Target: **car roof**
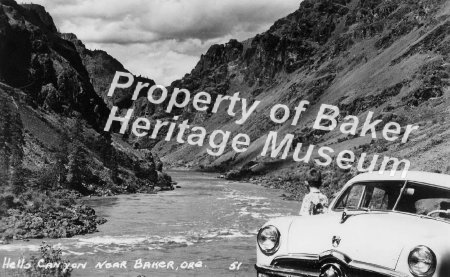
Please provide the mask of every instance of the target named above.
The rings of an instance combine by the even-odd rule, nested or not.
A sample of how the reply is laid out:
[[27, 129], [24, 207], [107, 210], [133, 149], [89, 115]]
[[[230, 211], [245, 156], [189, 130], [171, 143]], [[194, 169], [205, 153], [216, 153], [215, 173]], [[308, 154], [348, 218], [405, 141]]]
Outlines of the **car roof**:
[[369, 172], [360, 174], [350, 180], [348, 184], [349, 184], [361, 181], [397, 181], [405, 181], [405, 180], [434, 185], [445, 188], [450, 188], [450, 175], [420, 171], [408, 171], [405, 177], [402, 179], [402, 170], [398, 170], [392, 177], [391, 175], [391, 171], [380, 172], [378, 171]]

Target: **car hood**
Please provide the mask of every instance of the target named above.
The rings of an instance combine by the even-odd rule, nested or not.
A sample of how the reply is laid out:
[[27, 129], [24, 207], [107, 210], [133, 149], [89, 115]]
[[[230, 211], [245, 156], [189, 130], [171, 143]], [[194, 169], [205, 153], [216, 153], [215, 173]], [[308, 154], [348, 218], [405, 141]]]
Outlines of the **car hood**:
[[[354, 260], [374, 264], [388, 268], [395, 269], [399, 257], [404, 247], [412, 242], [420, 243], [427, 239], [441, 235], [449, 230], [449, 224], [430, 219], [426, 219], [411, 215], [391, 212], [363, 212], [349, 212], [350, 216], [345, 222], [341, 224], [342, 212], [316, 216], [298, 217], [292, 221], [289, 231], [287, 243], [289, 254], [320, 254], [329, 250], [335, 250], [343, 253]], [[332, 242], [333, 236], [340, 237], [340, 242], [338, 246], [333, 246]]]

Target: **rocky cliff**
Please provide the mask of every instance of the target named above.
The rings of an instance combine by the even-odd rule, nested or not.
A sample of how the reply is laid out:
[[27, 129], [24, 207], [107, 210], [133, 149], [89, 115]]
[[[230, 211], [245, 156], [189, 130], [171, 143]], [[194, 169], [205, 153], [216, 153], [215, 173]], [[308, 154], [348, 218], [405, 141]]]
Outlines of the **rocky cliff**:
[[[60, 34], [51, 17], [42, 6], [31, 4], [18, 4], [12, 0], [0, 0], [0, 97], [2, 101], [0, 117], [0, 218], [0, 234], [10, 237], [22, 238], [33, 237], [62, 237], [95, 231], [97, 218], [90, 208], [76, 204], [76, 198], [81, 195], [110, 195], [119, 193], [152, 192], [161, 189], [173, 189], [170, 177], [162, 173], [162, 162], [148, 150], [136, 150], [118, 135], [102, 132], [112, 104], [129, 108], [131, 89], [111, 98], [105, 96], [116, 70], [126, 71], [123, 65], [103, 51], [87, 49], [74, 34]], [[43, 214], [52, 218], [49, 222]]]
[[[277, 131], [281, 135], [289, 133], [295, 134], [297, 140], [307, 144], [328, 145], [337, 151], [348, 149], [410, 159], [412, 168], [431, 171], [448, 171], [450, 144], [448, 126], [450, 39], [450, 2], [442, 0], [399, 1], [387, 0], [306, 0], [301, 2], [298, 10], [274, 23], [267, 31], [242, 42], [232, 40], [223, 45], [214, 45], [205, 53], [192, 71], [183, 78], [172, 83], [171, 87], [183, 87], [195, 92], [206, 91], [215, 96], [219, 94], [231, 95], [236, 92], [250, 101], [259, 100], [258, 110], [244, 125], [236, 125], [223, 108], [216, 114], [208, 112], [198, 113], [190, 107], [174, 112], [209, 130], [219, 129], [249, 134], [253, 143], [247, 152], [237, 154], [228, 147], [226, 153], [218, 158], [206, 154], [206, 144], [203, 148], [163, 141], [156, 144], [152, 150], [164, 156], [164, 160], [175, 165], [211, 167], [224, 170], [257, 163], [267, 172], [302, 172], [303, 166], [288, 159], [284, 161], [259, 156], [269, 131]], [[356, 115], [362, 122], [370, 110], [383, 122], [394, 121], [404, 124], [416, 124], [421, 127], [406, 144], [373, 140], [369, 137], [345, 136], [337, 130], [329, 132], [317, 132], [310, 128], [322, 103], [339, 106], [342, 117], [349, 114]], [[302, 100], [308, 100], [311, 104], [297, 126], [292, 126], [290, 120], [283, 124], [275, 124], [268, 118], [269, 110], [274, 103], [283, 103], [292, 109]]]

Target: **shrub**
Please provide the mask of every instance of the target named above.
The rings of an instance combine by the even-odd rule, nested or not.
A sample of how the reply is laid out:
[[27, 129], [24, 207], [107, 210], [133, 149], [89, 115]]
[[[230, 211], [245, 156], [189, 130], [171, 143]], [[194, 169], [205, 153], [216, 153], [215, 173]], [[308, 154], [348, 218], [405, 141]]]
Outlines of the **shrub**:
[[[40, 248], [40, 257], [32, 256], [30, 260], [31, 268], [27, 269], [24, 276], [31, 277], [49, 277], [53, 276], [62, 277], [70, 277], [73, 269], [69, 266], [66, 270], [64, 265], [70, 262], [66, 259], [62, 259], [62, 253], [61, 249], [56, 249], [49, 245], [43, 242]], [[59, 262], [59, 266], [55, 267], [49, 268], [38, 267], [39, 260], [43, 260], [44, 264], [50, 263], [54, 264]]]

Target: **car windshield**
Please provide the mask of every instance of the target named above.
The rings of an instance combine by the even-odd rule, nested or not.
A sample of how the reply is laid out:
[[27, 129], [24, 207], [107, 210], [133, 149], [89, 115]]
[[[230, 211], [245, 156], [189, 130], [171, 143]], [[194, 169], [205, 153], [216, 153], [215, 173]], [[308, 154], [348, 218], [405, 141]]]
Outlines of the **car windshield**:
[[396, 211], [426, 216], [442, 220], [450, 221], [450, 190], [431, 186], [409, 182], [405, 185], [405, 181], [396, 181], [382, 182], [371, 182], [357, 183], [349, 187], [339, 198], [334, 206], [334, 210], [341, 210], [345, 209], [350, 210], [379, 211]]

